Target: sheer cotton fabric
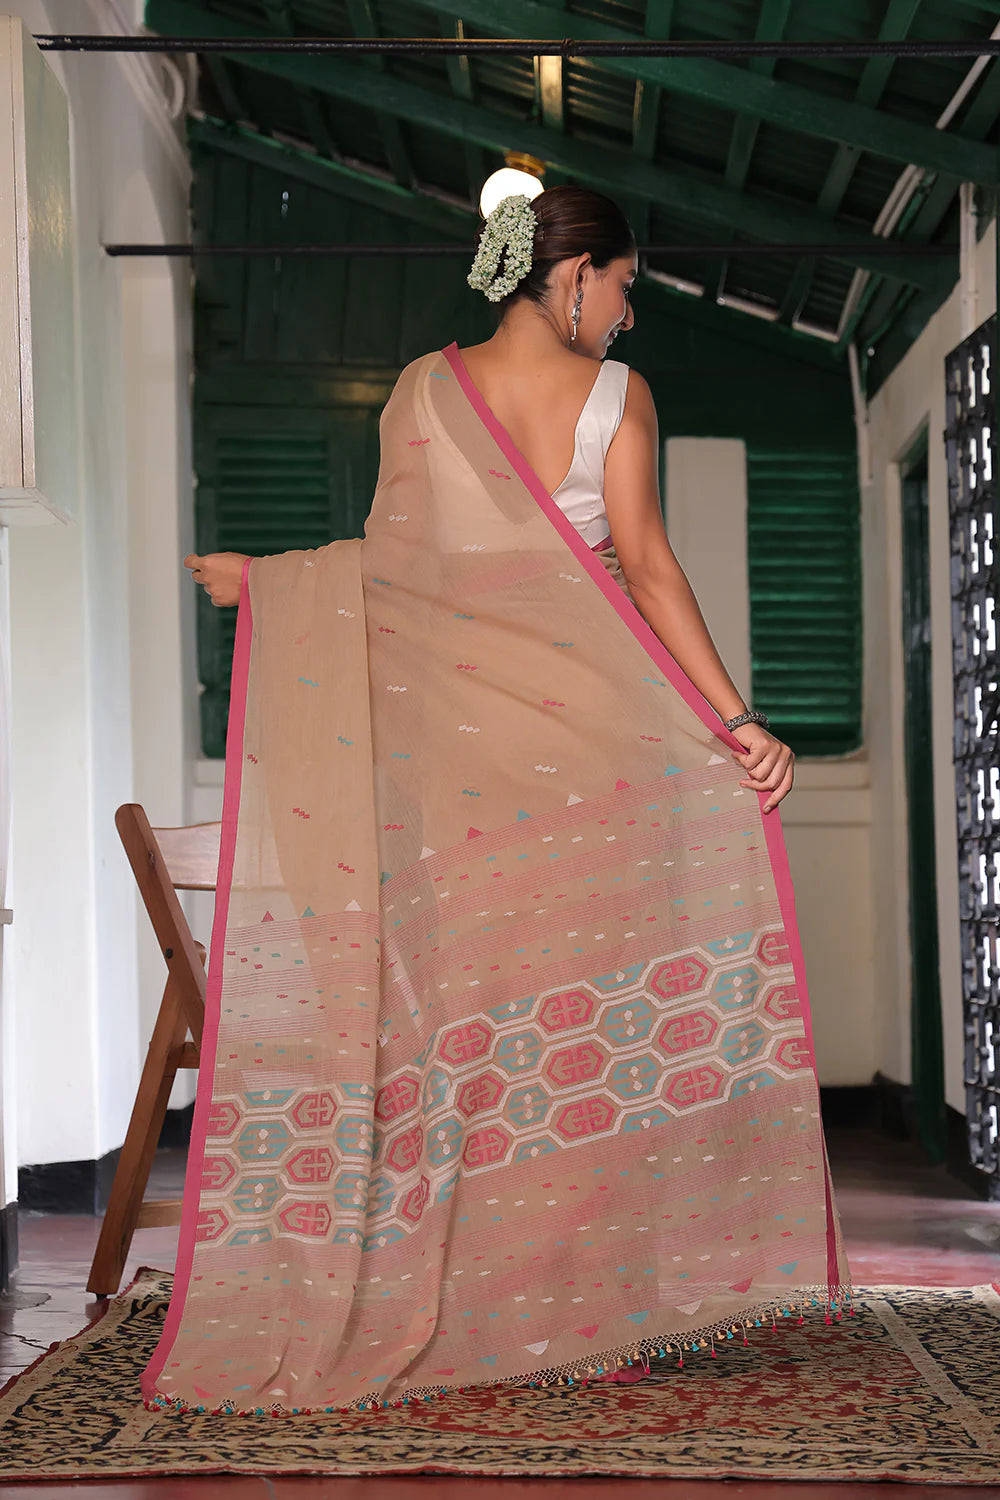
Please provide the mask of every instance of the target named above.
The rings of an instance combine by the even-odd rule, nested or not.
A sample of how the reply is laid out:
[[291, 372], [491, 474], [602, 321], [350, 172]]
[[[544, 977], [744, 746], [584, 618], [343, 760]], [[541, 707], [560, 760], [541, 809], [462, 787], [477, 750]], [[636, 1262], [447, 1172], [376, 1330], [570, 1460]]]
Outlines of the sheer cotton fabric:
[[226, 802], [206, 1028], [175, 1290], [162, 1340], [142, 1382], [148, 1401], [209, 1410], [322, 1411], [484, 1382], [586, 1377], [649, 1349], [680, 1351], [762, 1314], [827, 1307], [848, 1282], [824, 1152], [803, 967], [779, 819], [740, 783], [732, 739], [634, 609], [612, 547], [592, 553], [553, 502], [477, 393], [454, 345], [405, 369], [382, 416], [380, 478], [363, 538], [251, 561], [240, 603], [226, 772]]

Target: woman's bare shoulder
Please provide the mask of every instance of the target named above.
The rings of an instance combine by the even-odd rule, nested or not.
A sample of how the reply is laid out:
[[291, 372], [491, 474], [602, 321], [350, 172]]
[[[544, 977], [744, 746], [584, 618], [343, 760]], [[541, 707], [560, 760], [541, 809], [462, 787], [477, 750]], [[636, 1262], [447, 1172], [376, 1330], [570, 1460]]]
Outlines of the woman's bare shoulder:
[[656, 417], [655, 404], [649, 384], [643, 375], [631, 366], [627, 366], [628, 374], [625, 405], [623, 419], [637, 420], [644, 423], [651, 420], [655, 423]]

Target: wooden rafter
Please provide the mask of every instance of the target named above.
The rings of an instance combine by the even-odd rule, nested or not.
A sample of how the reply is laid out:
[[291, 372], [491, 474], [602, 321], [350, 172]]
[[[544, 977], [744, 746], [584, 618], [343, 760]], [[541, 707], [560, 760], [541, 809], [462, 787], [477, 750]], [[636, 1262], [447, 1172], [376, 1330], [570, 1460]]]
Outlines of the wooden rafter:
[[477, 216], [430, 195], [403, 186], [390, 179], [362, 169], [354, 163], [348, 163], [311, 153], [302, 147], [264, 135], [254, 130], [205, 117], [189, 117], [187, 129], [190, 140], [201, 144], [362, 204], [390, 212], [442, 235], [470, 242], [478, 222]]
[[[561, 57], [535, 57], [534, 66], [536, 91], [542, 122], [549, 128], [561, 131], [565, 128], [564, 107], [564, 65]], [[555, 9], [565, 12], [567, 0], [549, 0], [549, 4]]]
[[233, 120], [248, 120], [250, 116], [232, 77], [232, 69], [228, 59], [221, 57], [206, 57], [206, 67], [227, 117]]
[[[744, 189], [757, 136], [762, 122], [757, 115], [742, 113], [736, 116], [732, 129], [724, 174], [727, 185], [740, 193]], [[783, 36], [792, 0], [763, 0], [755, 33], [755, 40], [779, 40]], [[728, 261], [712, 263], [712, 274], [706, 277], [706, 286], [714, 280], [717, 297], [723, 293], [728, 271]], [[776, 58], [751, 58], [748, 67], [762, 77], [774, 77]]]
[[[633, 116], [633, 152], [641, 160], [652, 162], [655, 156], [658, 125], [662, 99], [662, 88], [636, 77]], [[661, 40], [669, 40], [672, 25], [675, 0], [647, 0], [645, 23], [645, 36]], [[632, 213], [634, 231], [639, 241], [648, 240], [650, 228], [650, 205], [647, 199], [638, 199]]]
[[[787, 200], [739, 193], [697, 175], [635, 160], [631, 152], [609, 147], [597, 153], [586, 143], [530, 123], [510, 120], [503, 116], [338, 57], [260, 53], [240, 54], [246, 66], [313, 87], [361, 105], [501, 152], [514, 145], [606, 192], [662, 203], [716, 227], [725, 226], [761, 240], [824, 241], [832, 246], [831, 257], [926, 288], [938, 286], [941, 268], [884, 256], [884, 247], [872, 235], [873, 254], [865, 253], [864, 239], [845, 227]], [[253, 35], [253, 29], [214, 14], [209, 15], [186, 0], [149, 0], [147, 15], [151, 25], [192, 35]]]
[[[321, 97], [314, 90], [304, 89], [298, 93], [299, 111], [308, 135], [322, 154], [332, 157], [336, 154], [336, 149], [328, 127]], [[276, 32], [283, 35], [294, 35], [294, 27], [288, 0], [262, 0], [265, 13], [269, 22]]]
[[[998, 154], [993, 147], [888, 114], [799, 85], [760, 76], [749, 70], [711, 59], [687, 58], [632, 58], [601, 57], [600, 67], [723, 108], [756, 115], [759, 119], [805, 135], [851, 145], [905, 163], [913, 163], [958, 179], [990, 184], [996, 179]], [[435, 0], [436, 9], [462, 17], [485, 35], [557, 40], [565, 36], [568, 24], [565, 12], [534, 0]], [[578, 39], [633, 40], [633, 33], [573, 13], [571, 32]]]
[[[393, 173], [400, 184], [411, 187], [414, 183], [414, 173], [400, 123], [398, 118], [379, 109], [376, 101], [373, 106], [378, 129]], [[349, 19], [356, 36], [378, 37], [379, 32], [371, 0], [346, 0]], [[379, 56], [358, 60], [372, 72], [385, 73], [385, 60]]]
[[[475, 103], [475, 88], [468, 56], [461, 54], [449, 54], [445, 60], [450, 84], [454, 97]], [[472, 142], [467, 142], [463, 145], [470, 200], [474, 205], [478, 205], [481, 188], [487, 174], [485, 153], [480, 146]], [[464, 22], [444, 15], [438, 17], [441, 36], [464, 40]]]
[[[956, 185], [946, 178], [927, 183], [922, 198], [915, 199], [916, 207], [909, 224], [901, 227], [906, 238], [926, 243], [932, 239], [955, 200], [957, 190]], [[1000, 68], [994, 60], [985, 73], [963, 119], [963, 133], [984, 137], [992, 131], [1000, 115]], [[899, 286], [888, 285], [871, 289], [871, 296], [860, 305], [852, 322], [850, 332], [864, 317], [866, 329], [875, 330], [887, 320], [893, 304], [901, 295]]]
[[[840, 144], [835, 153], [817, 200], [819, 211], [834, 216], [840, 207], [861, 154], [860, 148]], [[781, 321], [791, 323], [798, 317], [807, 299], [815, 273], [816, 261], [808, 257], [798, 265], [785, 294], [779, 314]], [[873, 107], [877, 106], [887, 85], [894, 59], [873, 57], [867, 61], [858, 84], [856, 98], [858, 102]], [[889, 0], [878, 34], [878, 40], [903, 40], [908, 35], [921, 0]]]

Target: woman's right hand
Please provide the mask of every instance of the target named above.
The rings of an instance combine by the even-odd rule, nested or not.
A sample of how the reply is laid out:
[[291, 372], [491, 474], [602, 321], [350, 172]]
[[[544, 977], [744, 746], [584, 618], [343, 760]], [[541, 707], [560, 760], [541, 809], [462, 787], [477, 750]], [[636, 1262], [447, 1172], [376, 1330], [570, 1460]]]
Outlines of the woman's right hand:
[[184, 560], [184, 566], [190, 570], [193, 580], [205, 589], [213, 604], [218, 607], [233, 606], [239, 603], [245, 555], [232, 552], [223, 552], [203, 555], [189, 554]]

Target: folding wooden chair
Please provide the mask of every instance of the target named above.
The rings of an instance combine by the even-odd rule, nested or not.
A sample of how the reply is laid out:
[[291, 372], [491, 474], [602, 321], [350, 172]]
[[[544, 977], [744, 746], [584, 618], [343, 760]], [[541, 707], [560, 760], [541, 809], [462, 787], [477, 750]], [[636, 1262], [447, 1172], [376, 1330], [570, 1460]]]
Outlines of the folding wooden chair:
[[121, 805], [114, 820], [166, 963], [168, 975], [90, 1272], [87, 1290], [104, 1297], [117, 1292], [135, 1228], [179, 1223], [181, 1200], [147, 1200], [144, 1195], [177, 1068], [198, 1068], [203, 1027], [206, 982], [204, 946], [194, 940], [176, 894], [177, 890], [215, 890], [222, 825], [209, 823], [177, 828], [152, 828], [140, 804]]

